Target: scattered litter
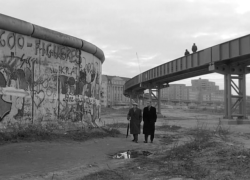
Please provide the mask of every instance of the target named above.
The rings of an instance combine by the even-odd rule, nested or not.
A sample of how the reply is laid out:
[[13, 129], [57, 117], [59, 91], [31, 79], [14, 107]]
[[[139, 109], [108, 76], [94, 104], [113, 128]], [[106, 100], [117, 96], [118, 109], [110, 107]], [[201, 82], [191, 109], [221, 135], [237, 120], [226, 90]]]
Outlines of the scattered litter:
[[113, 156], [113, 159], [130, 159], [131, 152], [129, 149], [128, 151], [121, 153], [119, 153]]
[[88, 164], [87, 166], [90, 168], [94, 167], [98, 167], [99, 166], [95, 163], [96, 164]]
[[112, 156], [113, 159], [125, 159], [136, 158], [140, 156], [148, 156], [152, 154], [151, 152], [147, 151], [140, 151], [132, 150], [128, 150], [128, 151], [120, 153], [118, 153]]
[[232, 146], [235, 144], [231, 143], [227, 142], [229, 143], [226, 143], [227, 145]]

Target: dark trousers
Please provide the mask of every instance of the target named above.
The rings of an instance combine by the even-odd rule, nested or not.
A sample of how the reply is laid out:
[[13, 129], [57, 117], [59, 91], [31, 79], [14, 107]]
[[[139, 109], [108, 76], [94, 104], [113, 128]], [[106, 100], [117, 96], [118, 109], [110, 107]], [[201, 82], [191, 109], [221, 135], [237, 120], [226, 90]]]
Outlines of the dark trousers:
[[148, 137], [150, 134], [150, 139], [152, 143], [154, 139], [155, 129], [155, 122], [153, 123], [144, 123], [144, 127], [143, 131], [145, 132], [143, 132], [145, 135], [145, 141], [147, 142], [148, 141]]
[[154, 139], [154, 133], [151, 134], [145, 134], [145, 139], [146, 143], [148, 140], [148, 136], [150, 135], [150, 139], [152, 143]]
[[138, 134], [133, 134], [134, 139], [133, 140], [137, 142], [138, 140]]

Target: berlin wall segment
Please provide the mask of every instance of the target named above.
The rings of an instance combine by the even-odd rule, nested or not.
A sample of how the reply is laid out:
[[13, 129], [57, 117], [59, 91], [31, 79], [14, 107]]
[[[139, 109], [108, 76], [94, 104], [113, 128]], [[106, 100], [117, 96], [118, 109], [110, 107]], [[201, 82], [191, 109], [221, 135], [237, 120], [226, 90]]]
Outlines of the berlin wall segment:
[[89, 126], [97, 126], [96, 122], [100, 117], [100, 103], [101, 69], [102, 63], [98, 58], [91, 54], [75, 48], [65, 46], [28, 36], [0, 29], [0, 120], [0, 129], [8, 128], [8, 124], [23, 123], [36, 123], [51, 121], [59, 121], [67, 123], [83, 123]]

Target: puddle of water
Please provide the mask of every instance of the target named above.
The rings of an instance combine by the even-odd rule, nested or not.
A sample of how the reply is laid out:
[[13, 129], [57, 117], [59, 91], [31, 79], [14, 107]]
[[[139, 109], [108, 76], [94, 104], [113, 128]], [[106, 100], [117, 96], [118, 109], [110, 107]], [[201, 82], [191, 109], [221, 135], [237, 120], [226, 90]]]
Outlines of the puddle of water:
[[132, 150], [128, 150], [128, 151], [120, 153], [118, 153], [112, 156], [113, 159], [126, 159], [135, 158], [148, 156], [152, 154], [151, 152], [147, 151]]

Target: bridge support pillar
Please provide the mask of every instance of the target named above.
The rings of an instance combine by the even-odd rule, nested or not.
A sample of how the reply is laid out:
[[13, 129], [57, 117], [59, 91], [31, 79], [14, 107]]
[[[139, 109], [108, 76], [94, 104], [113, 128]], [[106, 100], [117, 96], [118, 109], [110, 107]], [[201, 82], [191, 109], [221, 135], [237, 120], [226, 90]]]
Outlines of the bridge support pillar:
[[158, 100], [158, 113], [162, 114], [161, 113], [161, 90], [160, 86], [158, 86], [157, 91], [158, 97], [157, 102]]
[[[224, 118], [228, 119], [232, 119], [235, 117], [239, 120], [244, 119], [248, 119], [247, 117], [246, 104], [246, 77], [245, 68], [243, 67], [235, 67], [230, 65], [228, 73], [224, 73], [224, 84], [225, 88], [224, 93]], [[234, 90], [234, 94], [232, 94], [232, 89]], [[235, 70], [237, 71], [235, 74]]]
[[229, 74], [225, 74], [224, 77], [224, 118], [227, 119], [231, 119], [231, 75]]
[[158, 99], [157, 98], [158, 102], [158, 113], [161, 113], [161, 97], [160, 88], [160, 84], [157, 89]]
[[151, 97], [152, 93], [152, 89], [150, 88], [149, 88], [149, 100], [152, 101], [152, 95]]
[[144, 99], [144, 92], [142, 96], [143, 97], [142, 100], [142, 106], [144, 107], [145, 104]]
[[137, 93], [137, 98], [138, 108], [140, 108], [141, 104], [140, 103], [140, 99], [138, 94]]
[[[210, 64], [209, 69], [211, 71], [219, 73], [224, 75], [224, 118], [227, 119], [232, 119], [237, 118], [237, 124], [242, 123], [246, 123], [240, 120], [247, 119], [248, 119], [247, 115], [246, 106], [246, 74], [250, 73], [250, 67], [247, 67], [247, 65], [243, 63], [233, 62], [232, 63], [226, 64], [227, 63], [218, 65]], [[233, 124], [236, 121], [232, 121]]]
[[132, 106], [132, 100], [131, 96], [133, 95], [130, 94], [129, 98], [130, 96], [130, 109]]

